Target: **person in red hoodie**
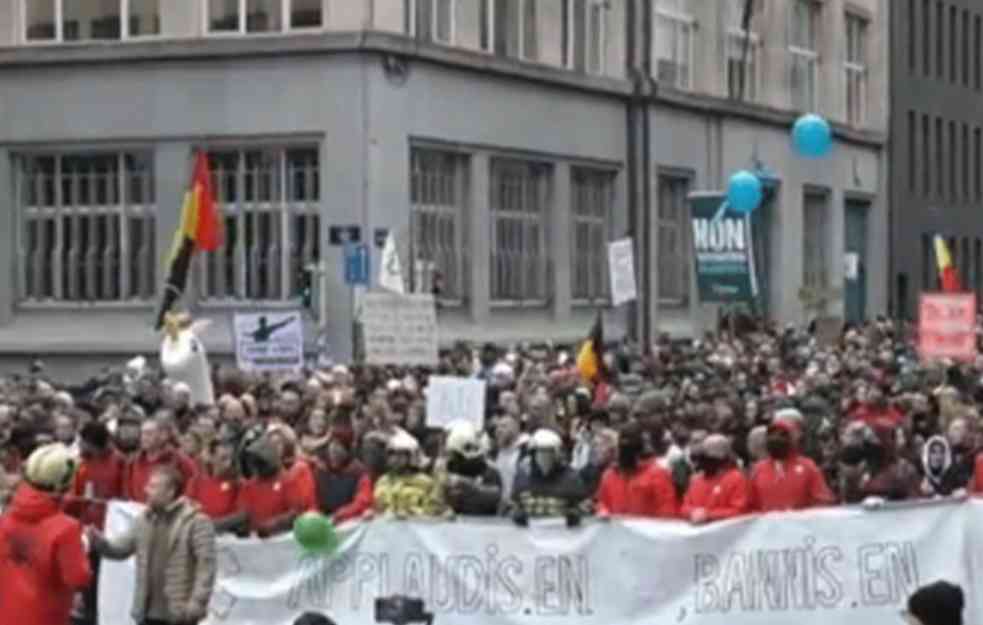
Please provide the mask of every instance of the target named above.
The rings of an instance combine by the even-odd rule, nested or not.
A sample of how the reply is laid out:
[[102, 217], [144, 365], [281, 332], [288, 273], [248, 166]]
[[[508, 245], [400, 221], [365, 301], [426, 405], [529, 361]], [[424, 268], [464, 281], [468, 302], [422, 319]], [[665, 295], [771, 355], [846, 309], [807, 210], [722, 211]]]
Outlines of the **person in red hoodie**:
[[371, 509], [373, 504], [373, 484], [367, 468], [353, 456], [352, 450], [354, 435], [350, 428], [335, 427], [327, 443], [321, 447], [322, 461], [315, 471], [318, 499], [318, 506], [322, 513], [331, 516], [335, 524], [360, 517]]
[[71, 486], [77, 462], [64, 445], [56, 443], [39, 448], [29, 457], [24, 469], [24, 479], [17, 488], [10, 506], [0, 517], [0, 606], [3, 622], [37, 625], [65, 625], [69, 620], [75, 595], [91, 583], [92, 573], [84, 544], [81, 523], [61, 511], [61, 497]]
[[135, 502], [146, 503], [146, 488], [151, 476], [156, 469], [163, 466], [170, 466], [181, 473], [186, 485], [191, 483], [197, 471], [197, 467], [193, 461], [173, 446], [169, 439], [171, 430], [157, 419], [152, 419], [144, 422], [141, 427], [141, 451], [132, 458], [127, 467], [124, 479], [124, 497]]
[[643, 461], [641, 457], [644, 449], [642, 426], [635, 421], [622, 427], [618, 437], [618, 456], [616, 465], [607, 468], [602, 476], [596, 499], [598, 516], [623, 515], [670, 519], [678, 517], [676, 493], [670, 474], [653, 460]]
[[241, 485], [237, 507], [240, 515], [244, 515], [248, 522], [249, 529], [262, 539], [288, 531], [299, 514], [317, 509], [316, 501], [311, 498], [301, 482], [289, 481], [277, 449], [264, 433], [251, 441], [243, 453], [243, 462], [246, 479]]
[[812, 460], [800, 454], [797, 448], [797, 427], [790, 421], [778, 420], [770, 425], [767, 430], [766, 445], [769, 457], [756, 463], [751, 473], [750, 483], [751, 493], [751, 510], [755, 512], [768, 512], [806, 509], [812, 507], [834, 504], [835, 499], [826, 482], [822, 473]]
[[737, 467], [734, 461], [730, 441], [725, 435], [715, 434], [704, 439], [695, 461], [700, 471], [691, 480], [687, 489], [681, 511], [682, 516], [694, 524], [700, 524], [733, 518], [748, 513], [750, 506], [750, 490], [746, 477]]
[[195, 476], [187, 488], [187, 497], [198, 503], [202, 511], [214, 521], [217, 531], [234, 529], [235, 525], [230, 518], [237, 514], [238, 497], [240, 488], [240, 483], [236, 465], [236, 448], [234, 440], [217, 440], [212, 442], [209, 454], [209, 460]]

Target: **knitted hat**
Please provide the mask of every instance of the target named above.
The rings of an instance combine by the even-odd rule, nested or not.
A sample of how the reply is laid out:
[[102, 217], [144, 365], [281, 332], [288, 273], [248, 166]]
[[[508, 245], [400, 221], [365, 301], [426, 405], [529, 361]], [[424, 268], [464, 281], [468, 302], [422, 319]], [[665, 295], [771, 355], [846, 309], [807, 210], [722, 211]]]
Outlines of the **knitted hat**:
[[963, 621], [962, 614], [964, 607], [964, 594], [960, 587], [944, 581], [938, 581], [919, 589], [908, 599], [908, 612], [916, 617], [926, 625], [962, 625]]

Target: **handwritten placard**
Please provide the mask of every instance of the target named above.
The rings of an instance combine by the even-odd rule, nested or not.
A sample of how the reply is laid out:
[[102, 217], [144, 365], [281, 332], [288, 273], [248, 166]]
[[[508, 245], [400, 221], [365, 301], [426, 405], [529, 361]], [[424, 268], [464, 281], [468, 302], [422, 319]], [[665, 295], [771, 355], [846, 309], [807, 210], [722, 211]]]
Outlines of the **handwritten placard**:
[[364, 295], [361, 301], [361, 320], [364, 339], [365, 357], [367, 363], [377, 365], [420, 366], [436, 366], [438, 362], [438, 345], [436, 313], [433, 295], [402, 295], [394, 293], [372, 292]]
[[609, 243], [609, 265], [612, 305], [617, 306], [635, 300], [637, 296], [637, 289], [634, 266], [632, 241], [629, 237]]
[[432, 427], [444, 427], [455, 421], [469, 421], [477, 428], [482, 428], [484, 419], [486, 392], [486, 381], [466, 378], [433, 376], [429, 378], [427, 390], [427, 424]]
[[972, 293], [932, 293], [921, 295], [919, 313], [919, 354], [922, 359], [949, 359], [963, 361], [973, 361], [977, 353], [975, 328], [976, 320], [976, 296]]

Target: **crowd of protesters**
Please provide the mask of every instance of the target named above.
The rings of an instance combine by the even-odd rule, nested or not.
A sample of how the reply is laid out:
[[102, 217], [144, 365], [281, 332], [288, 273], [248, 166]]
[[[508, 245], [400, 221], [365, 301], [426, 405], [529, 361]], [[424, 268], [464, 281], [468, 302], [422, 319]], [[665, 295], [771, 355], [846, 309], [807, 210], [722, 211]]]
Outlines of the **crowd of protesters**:
[[[40, 362], [28, 373], [0, 379], [1, 492], [5, 501], [17, 492], [29, 454], [48, 443], [63, 443], [78, 459], [78, 468], [59, 505], [86, 525], [101, 528], [110, 499], [145, 502], [161, 468], [193, 507], [211, 519], [215, 532], [265, 538], [288, 531], [297, 515], [317, 509], [340, 523], [354, 519], [504, 515], [523, 527], [533, 518], [558, 517], [575, 527], [586, 516], [632, 515], [702, 524], [749, 514], [856, 503], [879, 508], [885, 501], [966, 496], [983, 492], [983, 425], [977, 405], [983, 401], [983, 355], [973, 363], [921, 362], [915, 353], [910, 325], [881, 319], [822, 338], [814, 328], [779, 327], [744, 319], [693, 342], [662, 337], [646, 351], [626, 343], [606, 346], [595, 375], [585, 376], [574, 351], [547, 344], [500, 347], [459, 345], [442, 353], [437, 369], [337, 365], [298, 374], [271, 376], [216, 366], [213, 375], [217, 398], [214, 406], [191, 406], [189, 389], [151, 370], [110, 372], [77, 388], [48, 379]], [[478, 377], [488, 382], [484, 427], [461, 421], [443, 429], [428, 426], [426, 411], [427, 377], [432, 374]]]

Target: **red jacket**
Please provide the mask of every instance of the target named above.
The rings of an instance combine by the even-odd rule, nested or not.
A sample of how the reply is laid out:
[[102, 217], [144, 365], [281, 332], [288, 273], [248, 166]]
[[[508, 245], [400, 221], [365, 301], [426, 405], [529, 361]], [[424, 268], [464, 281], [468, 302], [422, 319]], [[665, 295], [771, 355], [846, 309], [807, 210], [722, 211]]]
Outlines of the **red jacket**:
[[235, 478], [221, 478], [202, 470], [190, 482], [187, 491], [187, 497], [200, 504], [202, 511], [213, 520], [225, 518], [237, 512], [239, 488], [239, 480]]
[[287, 514], [297, 514], [317, 509], [316, 501], [311, 505], [312, 497], [308, 492], [304, 480], [296, 477], [291, 478], [285, 469], [273, 479], [254, 478], [245, 480], [240, 487], [237, 508], [247, 513], [250, 520], [250, 526], [253, 531], [258, 530], [277, 518]]
[[145, 451], [141, 451], [130, 460], [124, 475], [124, 498], [141, 503], [146, 503], [146, 495], [145, 488], [154, 470], [160, 467], [169, 465], [175, 467], [184, 477], [186, 489], [197, 472], [197, 467], [194, 461], [181, 452], [173, 449], [167, 449], [151, 459]]
[[751, 496], [751, 511], [762, 512], [800, 510], [812, 507], [834, 504], [835, 499], [826, 482], [822, 473], [811, 459], [794, 453], [785, 462], [769, 458], [759, 461], [753, 468], [750, 480]]
[[103, 528], [108, 500], [121, 499], [123, 495], [123, 484], [126, 467], [126, 461], [120, 453], [114, 450], [109, 450], [104, 455], [84, 458], [75, 476], [70, 495], [65, 501], [66, 512], [75, 516], [85, 525], [95, 525], [101, 529]]
[[711, 477], [707, 477], [701, 472], [694, 476], [691, 480], [685, 496], [681, 511], [682, 516], [688, 518], [694, 510], [702, 508], [706, 510], [708, 520], [712, 521], [733, 518], [747, 513], [750, 508], [750, 487], [743, 473], [735, 467], [731, 466]]
[[853, 421], [861, 421], [872, 426], [878, 421], [889, 421], [892, 427], [897, 427], [901, 426], [904, 420], [904, 415], [893, 407], [889, 405], [879, 408], [867, 403], [857, 403], [849, 410], [848, 415], [849, 419]]
[[298, 497], [303, 510], [314, 510], [318, 508], [316, 483], [313, 470], [306, 460], [296, 459], [291, 466], [286, 469], [284, 478], [289, 491]]
[[975, 462], [974, 475], [970, 483], [972, 494], [979, 495], [983, 495], [983, 453], [977, 455]]
[[597, 511], [601, 514], [628, 515], [655, 518], [676, 518], [678, 514], [675, 489], [670, 474], [653, 461], [641, 465], [633, 472], [629, 474], [613, 466], [606, 469], [603, 473], [596, 497]]
[[0, 518], [0, 598], [3, 623], [22, 623], [34, 625], [63, 625], [69, 621], [75, 593], [88, 586], [92, 578], [88, 557], [83, 547], [81, 526], [78, 521], [62, 513], [57, 499], [23, 482], [18, 488], [8, 509]]

